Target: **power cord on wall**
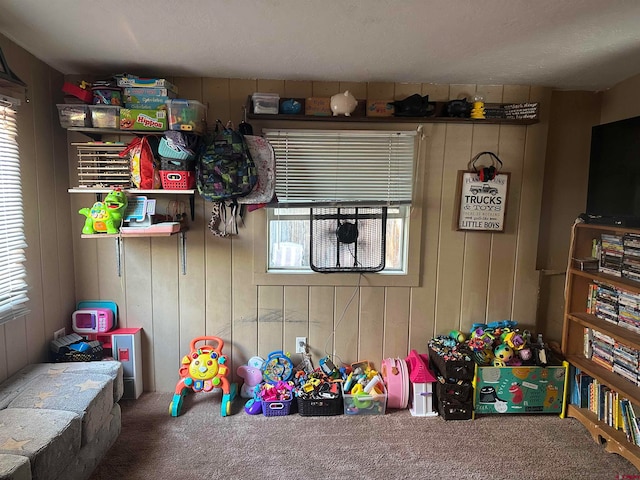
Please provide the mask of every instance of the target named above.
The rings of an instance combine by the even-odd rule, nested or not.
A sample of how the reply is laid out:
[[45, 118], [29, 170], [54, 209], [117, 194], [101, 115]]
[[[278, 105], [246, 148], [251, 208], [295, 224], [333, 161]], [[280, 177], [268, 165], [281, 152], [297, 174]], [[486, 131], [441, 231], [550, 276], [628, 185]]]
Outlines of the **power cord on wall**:
[[568, 257], [564, 288], [563, 297], [566, 303], [567, 299], [567, 295], [569, 278], [570, 277], [569, 272], [572, 266], [573, 261], [574, 247], [574, 241], [576, 233], [576, 225], [584, 222], [583, 218], [577, 217], [572, 226], [570, 238], [570, 248]]
[[332, 337], [335, 338], [336, 331], [344, 318], [347, 310], [358, 292], [360, 288], [361, 282], [363, 275], [361, 272], [358, 276], [358, 281], [356, 286], [351, 296], [345, 306], [340, 316], [338, 322], [334, 326], [331, 333], [328, 336], [324, 346], [324, 352], [327, 357], [336, 357], [341, 365], [344, 363], [340, 357], [340, 356], [334, 353], [332, 354], [327, 351], [327, 346]]

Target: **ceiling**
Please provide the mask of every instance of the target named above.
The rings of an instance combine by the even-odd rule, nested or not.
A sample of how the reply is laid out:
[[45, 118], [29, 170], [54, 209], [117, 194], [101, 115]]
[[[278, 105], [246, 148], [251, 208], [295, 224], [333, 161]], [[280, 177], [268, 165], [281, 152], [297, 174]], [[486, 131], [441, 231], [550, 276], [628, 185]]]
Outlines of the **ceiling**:
[[63, 74], [100, 74], [127, 73], [145, 76], [195, 76], [228, 78], [465, 84], [529, 84], [576, 90], [604, 90], [640, 72], [640, 0], [371, 0], [53, 0], [0, 0], [0, 32]]

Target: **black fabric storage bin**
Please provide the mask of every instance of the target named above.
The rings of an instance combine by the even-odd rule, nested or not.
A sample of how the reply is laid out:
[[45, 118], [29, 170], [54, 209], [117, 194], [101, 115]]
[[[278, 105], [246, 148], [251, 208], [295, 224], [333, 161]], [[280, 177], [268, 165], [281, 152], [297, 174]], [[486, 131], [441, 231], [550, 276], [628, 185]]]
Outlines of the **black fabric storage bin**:
[[467, 420], [472, 419], [473, 411], [473, 401], [461, 402], [454, 400], [439, 400], [439, 414], [445, 420]]
[[472, 399], [473, 385], [468, 381], [464, 381], [460, 383], [442, 383], [440, 382], [436, 383], [436, 395], [438, 399], [456, 400], [462, 402], [468, 401]]
[[445, 360], [443, 356], [439, 355], [437, 351], [430, 347], [429, 350], [429, 355], [430, 365], [437, 370], [440, 375], [446, 379], [461, 380], [471, 381], [474, 377], [475, 373], [475, 364], [473, 360]]

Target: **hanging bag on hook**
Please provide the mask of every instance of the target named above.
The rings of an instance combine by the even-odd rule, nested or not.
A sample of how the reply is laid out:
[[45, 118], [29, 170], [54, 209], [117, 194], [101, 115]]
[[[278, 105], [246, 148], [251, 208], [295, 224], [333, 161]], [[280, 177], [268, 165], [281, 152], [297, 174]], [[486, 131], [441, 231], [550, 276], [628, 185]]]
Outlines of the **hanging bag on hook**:
[[246, 122], [247, 116], [247, 110], [246, 106], [243, 106], [243, 119], [240, 123], [238, 128], [239, 132], [243, 135], [253, 135], [253, 126]]
[[256, 206], [265, 204], [269, 202], [273, 199], [275, 192], [275, 153], [273, 148], [269, 142], [264, 138], [260, 136], [246, 135], [245, 138], [253, 160], [256, 166], [258, 178], [257, 184], [252, 191], [246, 196], [238, 198], [238, 203]]
[[[502, 169], [503, 163], [495, 153], [488, 151], [484, 151], [475, 155], [469, 163], [469, 170], [472, 170], [477, 173], [481, 182], [487, 182], [494, 179], [501, 169]], [[488, 155], [491, 160], [491, 166], [477, 167], [476, 163], [482, 155]]]
[[197, 187], [200, 194], [206, 201], [220, 201], [236, 199], [249, 194], [257, 183], [257, 171], [244, 136], [229, 125], [224, 127], [221, 121], [217, 119], [215, 134], [205, 142], [203, 151], [198, 160], [197, 171]]
[[[237, 199], [251, 193], [258, 180], [257, 171], [244, 135], [234, 130], [232, 125], [223, 126], [221, 121], [217, 120], [214, 135], [206, 140], [201, 154], [198, 159], [196, 177], [198, 191], [203, 198], [214, 203], [209, 228], [214, 235], [224, 237], [237, 233], [237, 217], [240, 211]], [[228, 221], [226, 213], [227, 203], [231, 210], [231, 214]]]

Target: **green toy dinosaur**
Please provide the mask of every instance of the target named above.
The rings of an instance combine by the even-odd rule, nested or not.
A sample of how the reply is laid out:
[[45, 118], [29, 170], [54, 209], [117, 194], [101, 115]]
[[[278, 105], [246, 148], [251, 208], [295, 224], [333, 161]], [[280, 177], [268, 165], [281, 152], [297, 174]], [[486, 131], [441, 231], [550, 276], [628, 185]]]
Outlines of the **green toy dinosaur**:
[[79, 214], [87, 216], [82, 231], [83, 234], [91, 234], [100, 233], [117, 234], [127, 207], [128, 201], [126, 194], [122, 191], [117, 189], [108, 193], [103, 202], [96, 201], [91, 208], [83, 208], [79, 210]]

